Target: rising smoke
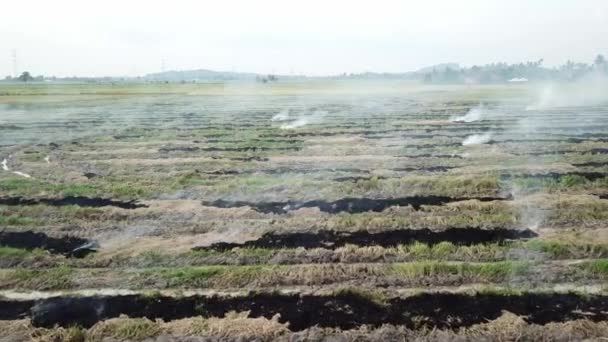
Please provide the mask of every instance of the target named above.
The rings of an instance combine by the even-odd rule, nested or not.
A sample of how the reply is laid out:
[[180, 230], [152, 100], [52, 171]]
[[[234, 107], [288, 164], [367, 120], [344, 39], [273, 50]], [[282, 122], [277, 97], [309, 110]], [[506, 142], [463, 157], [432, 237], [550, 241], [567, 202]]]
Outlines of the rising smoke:
[[608, 103], [608, 75], [597, 73], [593, 73], [578, 81], [571, 83], [555, 83], [545, 84], [534, 90], [533, 96], [536, 100], [530, 105], [525, 108], [529, 111], [566, 107], [572, 107], [593, 106]]
[[328, 112], [320, 110], [316, 110], [311, 114], [305, 115], [297, 117], [296, 119], [290, 122], [284, 124], [280, 126], [280, 129], [293, 129], [305, 126], [311, 124], [317, 124], [322, 122], [327, 113]]
[[452, 116], [450, 119], [451, 122], [465, 122], [465, 123], [478, 121], [482, 120], [485, 115], [487, 110], [484, 105], [481, 102], [479, 105], [470, 109], [465, 115], [461, 116]]
[[493, 134], [491, 133], [484, 133], [482, 134], [475, 134], [467, 137], [463, 140], [462, 145], [465, 146], [484, 144], [489, 142], [492, 138]]
[[32, 176], [28, 174], [18, 171], [13, 171], [13, 175], [14, 174], [27, 178], [32, 178]]
[[[591, 107], [608, 103], [608, 77], [603, 74], [595, 73], [575, 82], [564, 83], [554, 82], [530, 87], [530, 103], [521, 111], [517, 113], [519, 117], [510, 129], [501, 133], [502, 137], [509, 139], [542, 139], [550, 135], [576, 135], [577, 131], [576, 126], [581, 123], [577, 114], [583, 110], [593, 110]], [[519, 213], [519, 221], [528, 228], [534, 230], [539, 229], [553, 210], [549, 207], [542, 207], [543, 200], [534, 196], [533, 191], [523, 189], [512, 181], [506, 181], [504, 186], [510, 193], [516, 201]], [[543, 164], [542, 158], [529, 157], [518, 166], [522, 169], [533, 169], [547, 172], [548, 166]], [[586, 117], [586, 124], [600, 123], [601, 117], [593, 119]], [[507, 113], [513, 108], [501, 108], [500, 112]], [[555, 160], [550, 163], [559, 162]], [[523, 147], [527, 149], [533, 147]]]
[[288, 109], [284, 109], [277, 114], [272, 117], [271, 120], [271, 121], [276, 122], [288, 121], [290, 118], [289, 113], [290, 115], [290, 110]]
[[[9, 167], [8, 166], [8, 161], [5, 157], [1, 163], [3, 171], [7, 171], [11, 172]], [[13, 174], [23, 177], [28, 178], [32, 178], [32, 176], [26, 173], [25, 173], [18, 171], [12, 171]], [[10, 159], [10, 156], [9, 157]]]

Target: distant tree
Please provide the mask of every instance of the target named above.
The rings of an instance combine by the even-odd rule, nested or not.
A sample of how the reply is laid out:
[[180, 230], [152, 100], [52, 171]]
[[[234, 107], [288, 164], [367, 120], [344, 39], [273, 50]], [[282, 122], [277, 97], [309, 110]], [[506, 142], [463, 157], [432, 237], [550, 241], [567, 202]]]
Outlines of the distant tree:
[[257, 75], [256, 78], [256, 80], [257, 82], [266, 83], [269, 81], [267, 77]]
[[430, 71], [422, 73], [417, 73], [415, 77], [424, 83], [439, 84], [488, 83], [494, 84], [507, 82], [514, 78], [524, 78], [532, 82], [545, 81], [575, 81], [583, 78], [590, 73], [597, 72], [608, 74], [608, 59], [602, 55], [598, 55], [593, 64], [579, 63], [568, 60], [564, 65], [553, 67], [542, 66], [545, 60], [541, 59], [514, 64], [508, 64], [504, 62], [493, 63], [484, 65], [476, 65], [469, 68], [426, 68]]
[[606, 64], [606, 60], [604, 56], [600, 54], [598, 54], [595, 59], [594, 61], [594, 65], [598, 66], [602, 66]]
[[34, 79], [28, 71], [24, 71], [18, 78], [18, 80], [24, 82], [33, 81]]
[[602, 72], [608, 73], [608, 63], [603, 55], [599, 54], [600, 55], [597, 55], [594, 61], [594, 67], [598, 70]]

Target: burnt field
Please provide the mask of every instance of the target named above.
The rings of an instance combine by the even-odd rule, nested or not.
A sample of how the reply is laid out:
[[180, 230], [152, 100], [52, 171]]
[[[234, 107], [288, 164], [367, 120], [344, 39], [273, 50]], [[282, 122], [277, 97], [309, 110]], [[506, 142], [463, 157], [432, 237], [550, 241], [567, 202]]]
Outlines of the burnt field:
[[143, 340], [147, 338], [203, 336], [228, 339], [297, 340], [342, 338], [371, 340], [522, 339], [582, 339], [608, 335], [606, 320], [608, 261], [608, 104], [538, 98], [536, 85], [424, 87], [398, 83], [355, 84], [324, 82], [248, 86], [238, 84], [1, 86], [0, 109], [0, 330], [16, 339], [62, 340], [75, 336], [92, 339]]

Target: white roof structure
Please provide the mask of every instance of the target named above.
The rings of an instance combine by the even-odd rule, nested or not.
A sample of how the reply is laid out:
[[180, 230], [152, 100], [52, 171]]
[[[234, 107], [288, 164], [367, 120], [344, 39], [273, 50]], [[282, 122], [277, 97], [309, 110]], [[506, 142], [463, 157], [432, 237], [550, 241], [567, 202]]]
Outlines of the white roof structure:
[[528, 79], [523, 77], [519, 78], [515, 77], [517, 78], [513, 78], [509, 80], [508, 81], [508, 82], [515, 83], [528, 82]]

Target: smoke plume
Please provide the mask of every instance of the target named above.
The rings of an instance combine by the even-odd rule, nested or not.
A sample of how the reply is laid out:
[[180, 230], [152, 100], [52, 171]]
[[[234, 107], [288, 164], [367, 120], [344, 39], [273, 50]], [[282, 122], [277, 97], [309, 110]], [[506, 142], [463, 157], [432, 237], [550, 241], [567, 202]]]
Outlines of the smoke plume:
[[593, 106], [608, 103], [608, 76], [597, 73], [593, 73], [578, 81], [571, 83], [552, 83], [543, 85], [535, 90], [533, 97], [537, 99], [530, 105], [526, 107], [526, 110], [539, 110], [563, 107], [570, 107]]
[[326, 111], [316, 110], [313, 114], [309, 115], [301, 116], [293, 121], [284, 124], [280, 126], [280, 129], [293, 129], [305, 126], [311, 124], [322, 123], [323, 119], [327, 113]]
[[492, 133], [485, 133], [481, 134], [476, 134], [469, 136], [463, 140], [462, 145], [465, 146], [484, 144], [488, 142], [492, 139]]
[[479, 121], [484, 117], [486, 109], [484, 105], [480, 103], [479, 105], [470, 109], [465, 115], [461, 116], [454, 116], [450, 118], [451, 123], [452, 122], [466, 122], [464, 123]]
[[285, 109], [280, 112], [272, 117], [270, 121], [277, 122], [285, 121], [289, 120], [290, 109]]

